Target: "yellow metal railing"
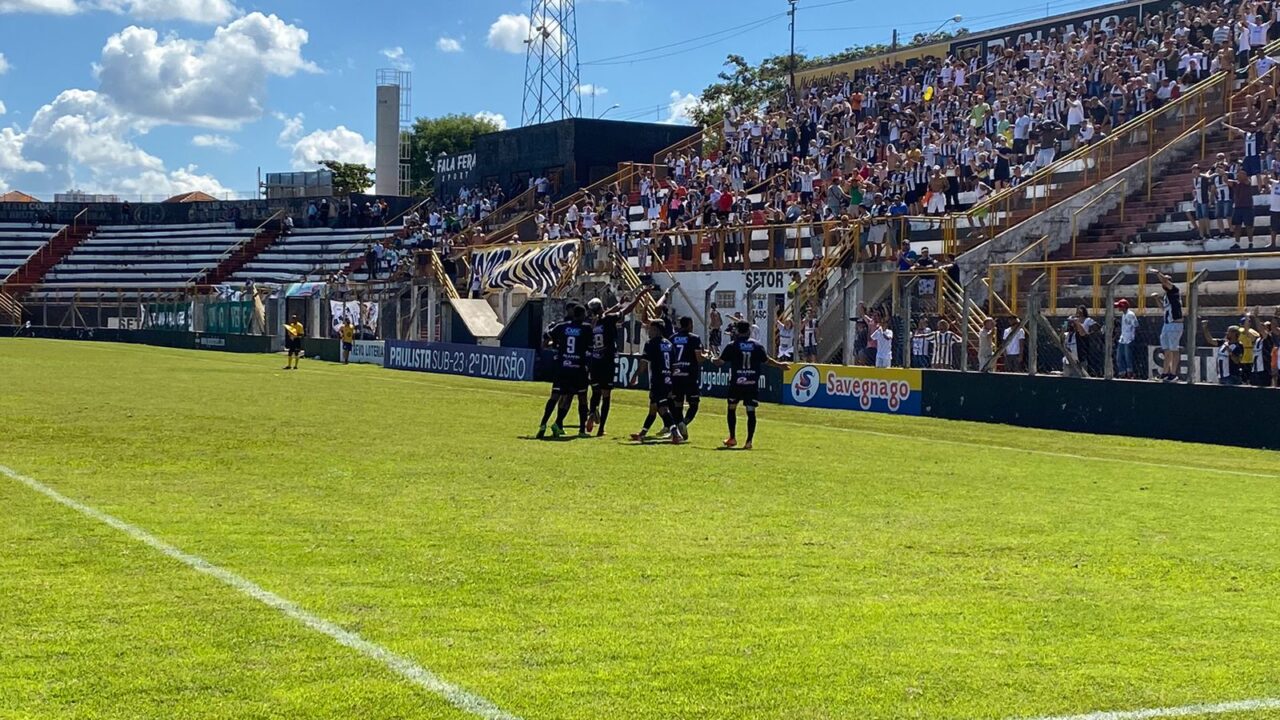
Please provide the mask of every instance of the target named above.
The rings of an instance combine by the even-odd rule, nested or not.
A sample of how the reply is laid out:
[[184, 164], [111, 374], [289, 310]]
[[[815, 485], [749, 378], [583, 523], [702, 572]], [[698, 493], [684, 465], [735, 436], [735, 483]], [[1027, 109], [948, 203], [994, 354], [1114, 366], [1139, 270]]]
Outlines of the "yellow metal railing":
[[239, 242], [231, 246], [210, 264], [198, 271], [188, 280], [186, 284], [196, 284], [199, 280], [208, 278], [211, 274], [234, 254], [242, 249], [258, 237], [269, 224], [287, 213], [285, 209], [275, 211], [268, 219], [257, 226], [252, 233], [246, 236]]
[[[1108, 177], [1142, 157], [1148, 158], [1148, 195], [1154, 180], [1150, 158], [1162, 149], [1195, 132], [1201, 132], [1201, 157], [1205, 154], [1207, 129], [1211, 119], [1231, 115], [1239, 102], [1264, 82], [1280, 75], [1280, 70], [1273, 68], [1238, 90], [1233, 90], [1236, 77], [1234, 71], [1216, 73], [1166, 105], [1125, 122], [1102, 139], [1074, 150], [1057, 159], [1017, 185], [997, 192], [965, 212], [971, 227], [976, 219], [986, 219], [990, 235], [980, 234], [978, 240], [987, 240], [1002, 231]], [[1267, 45], [1264, 52], [1269, 55], [1280, 50], [1280, 40]]]
[[443, 289], [447, 297], [451, 299], [459, 299], [460, 295], [455, 286], [446, 273], [445, 273], [442, 260], [437, 252], [433, 249], [424, 252], [428, 257], [428, 262], [431, 267], [431, 271], [437, 282]]
[[1042, 261], [1047, 261], [1049, 258], [1049, 251], [1048, 242], [1051, 236], [1047, 235], [1043, 236], [1019, 252], [1007, 261], [1006, 264], [1012, 264], [1025, 261], [1033, 254], [1033, 252], [1038, 250]]
[[1193, 90], [1161, 108], [1128, 121], [1097, 142], [1076, 149], [1059, 158], [1019, 184], [996, 193], [964, 213], [970, 220], [985, 219], [992, 236], [1108, 177], [1143, 156], [1150, 157], [1156, 150], [1183, 136], [1188, 131], [1203, 130], [1203, 118], [1220, 116], [1229, 112], [1232, 93], [1233, 73], [1219, 73], [1196, 86]]
[[676, 155], [696, 147], [700, 149], [705, 137], [705, 129], [699, 129], [696, 133], [673, 144], [655, 153], [652, 159], [652, 164], [662, 169], [660, 171], [665, 179], [666, 165], [666, 160], [669, 155]]
[[[943, 268], [919, 269], [901, 272], [900, 276], [933, 280], [935, 284], [931, 293], [934, 307], [925, 309], [946, 320], [954, 326], [960, 329], [964, 313], [965, 296], [963, 288]], [[970, 298], [968, 302], [969, 308], [969, 327], [972, 340], [976, 342], [977, 335], [988, 316], [977, 302]]]
[[[1123, 188], [1125, 192], [1121, 192], [1119, 205], [1121, 222], [1124, 218], [1125, 205], [1128, 189], [1128, 179], [1122, 178], [1103, 190], [1094, 198], [1084, 205], [1072, 212], [1071, 219], [1071, 251], [1073, 259], [1077, 254], [1077, 246], [1080, 227], [1078, 219], [1080, 214], [1088, 210], [1106, 198], [1118, 188]], [[1008, 263], [1017, 263], [1025, 252], [1025, 250], [1009, 260]], [[1047, 261], [1047, 236], [1037, 244], [1043, 244], [1046, 249], [1045, 256], [1041, 259]], [[1151, 165], [1148, 161], [1148, 172]]]
[[[1160, 255], [1089, 260], [1043, 261], [997, 264], [989, 266], [986, 282], [990, 290], [988, 312], [992, 312], [993, 303], [999, 302], [1008, 314], [1017, 315], [1020, 303], [1020, 276], [1037, 277], [1043, 273], [1046, 277], [1045, 288], [1048, 294], [1047, 312], [1056, 313], [1062, 299], [1075, 301], [1086, 299], [1086, 292], [1068, 293], [1063, 290], [1069, 286], [1086, 288], [1089, 308], [1096, 314], [1106, 309], [1101, 307], [1105, 292], [1105, 279], [1120, 271], [1132, 273], [1136, 279], [1134, 310], [1139, 313], [1147, 311], [1150, 270], [1183, 266], [1177, 273], [1188, 283], [1208, 263], [1234, 263], [1236, 307], [1241, 313], [1248, 307], [1247, 296], [1249, 262], [1264, 260], [1280, 261], [1280, 252], [1254, 252], [1246, 253], [1180, 255]], [[1003, 296], [997, 289], [1005, 279]]]

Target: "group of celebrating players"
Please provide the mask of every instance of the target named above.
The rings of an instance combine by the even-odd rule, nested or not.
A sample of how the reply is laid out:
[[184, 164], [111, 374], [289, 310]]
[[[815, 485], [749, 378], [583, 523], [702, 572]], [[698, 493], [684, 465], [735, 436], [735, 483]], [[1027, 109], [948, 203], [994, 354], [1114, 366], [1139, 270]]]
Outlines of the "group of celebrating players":
[[[616, 377], [619, 325], [651, 288], [645, 288], [634, 299], [607, 309], [599, 299], [591, 299], [586, 306], [571, 305], [566, 319], [547, 330], [545, 344], [556, 351], [555, 372], [551, 394], [546, 404], [537, 437], [545, 438], [552, 413], [557, 413], [549, 432], [556, 438], [566, 435], [563, 424], [575, 397], [578, 401], [579, 437], [604, 436]], [[633, 441], [645, 442], [656, 419], [661, 416], [665, 426], [659, 437], [667, 436], [674, 445], [689, 442], [689, 428], [699, 411], [702, 362], [709, 357], [700, 337], [693, 333], [693, 318], [681, 316], [676, 328], [665, 314], [645, 319], [648, 339], [643, 349], [640, 371], [649, 373], [649, 411], [640, 431], [630, 436]], [[732, 339], [712, 361], [716, 366], [730, 366], [727, 419], [728, 436], [723, 443], [725, 447], [737, 447], [737, 407], [743, 405], [747, 415], [747, 437], [743, 449], [751, 450], [756, 429], [759, 379], [765, 365], [786, 370], [790, 366], [769, 356], [764, 347], [751, 338], [751, 325], [742, 321], [731, 327]], [[654, 305], [663, 308], [674, 285]]]

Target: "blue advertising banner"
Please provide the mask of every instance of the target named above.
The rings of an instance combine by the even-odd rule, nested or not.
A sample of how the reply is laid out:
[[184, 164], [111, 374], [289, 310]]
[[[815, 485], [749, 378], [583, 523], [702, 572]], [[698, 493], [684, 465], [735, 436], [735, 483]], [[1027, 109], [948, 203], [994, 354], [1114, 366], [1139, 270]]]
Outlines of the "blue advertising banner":
[[876, 412], [919, 416], [922, 408], [922, 376], [920, 370], [804, 364], [796, 365], [784, 373], [784, 392], [783, 399], [785, 404], [834, 409]]
[[510, 381], [534, 381], [535, 351], [527, 349], [490, 347], [428, 342], [387, 340], [385, 344], [384, 367], [390, 369], [449, 374]]

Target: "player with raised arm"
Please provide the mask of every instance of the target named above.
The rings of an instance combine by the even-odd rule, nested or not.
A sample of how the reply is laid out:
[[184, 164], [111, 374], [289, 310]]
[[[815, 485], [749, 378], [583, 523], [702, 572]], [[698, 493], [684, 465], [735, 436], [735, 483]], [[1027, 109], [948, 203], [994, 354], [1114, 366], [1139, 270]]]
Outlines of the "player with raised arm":
[[733, 327], [735, 337], [724, 349], [719, 358], [714, 361], [717, 366], [729, 365], [731, 370], [730, 383], [728, 390], [728, 408], [727, 417], [729, 436], [724, 442], [725, 447], [736, 447], [737, 407], [739, 403], [745, 405], [748, 421], [748, 435], [743, 450], [752, 450], [757, 420], [756, 411], [758, 404], [758, 385], [760, 374], [766, 365], [786, 371], [791, 366], [770, 357], [762, 345], [751, 338], [751, 324], [743, 320]]
[[656, 417], [660, 415], [667, 427], [672, 428], [671, 439], [672, 444], [684, 443], [684, 438], [679, 429], [679, 418], [675, 416], [672, 404], [672, 366], [673, 346], [670, 340], [663, 336], [663, 329], [659, 323], [653, 321], [647, 325], [649, 340], [645, 343], [641, 364], [648, 367], [650, 400], [649, 411], [641, 431], [630, 436], [633, 441], [644, 442]]
[[579, 403], [580, 428], [579, 437], [585, 437], [588, 410], [587, 395], [587, 358], [592, 336], [592, 326], [587, 323], [586, 307], [578, 305], [573, 307], [569, 319], [554, 326], [547, 333], [548, 342], [556, 351], [555, 377], [551, 397], [545, 409], [537, 437], [542, 438], [546, 433], [546, 424], [552, 408], [558, 404], [558, 413], [551, 430], [553, 437], [564, 436], [563, 422], [575, 396]]
[[588, 434], [595, 428], [598, 437], [604, 436], [611, 403], [611, 395], [616, 375], [617, 342], [619, 326], [623, 319], [634, 310], [643, 295], [650, 290], [646, 286], [630, 302], [622, 303], [606, 310], [601, 300], [593, 299], [587, 304], [593, 330], [591, 347], [589, 353], [589, 376], [591, 387], [590, 409], [585, 429]]
[[[677, 428], [681, 436], [687, 441], [689, 437], [688, 426], [692, 423], [698, 412], [700, 402], [701, 364], [705, 357], [701, 337], [693, 333], [693, 317], [684, 316], [679, 319], [678, 328], [670, 339], [673, 346], [672, 383], [674, 416], [681, 420]], [[689, 407], [685, 410], [686, 401]]]

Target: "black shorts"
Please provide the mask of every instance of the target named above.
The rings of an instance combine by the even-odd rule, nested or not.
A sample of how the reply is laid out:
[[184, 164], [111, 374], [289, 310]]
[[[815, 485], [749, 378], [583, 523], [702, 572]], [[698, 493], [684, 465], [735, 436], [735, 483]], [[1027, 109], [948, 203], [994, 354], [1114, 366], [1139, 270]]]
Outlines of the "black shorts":
[[670, 404], [672, 393], [672, 389], [670, 385], [666, 384], [651, 384], [649, 395], [650, 403], [659, 405]]
[[709, 339], [708, 341], [710, 346], [718, 349], [722, 343], [722, 332], [719, 328], [710, 330], [709, 335]]
[[758, 399], [759, 391], [758, 386], [754, 385], [731, 385], [728, 390], [728, 400], [731, 402], [740, 402], [750, 409], [758, 406]]
[[673, 380], [672, 389], [673, 396], [678, 399], [690, 399], [699, 398], [700, 394], [700, 378], [692, 377], [688, 378], [677, 378]]
[[613, 388], [616, 384], [616, 358], [611, 357], [591, 361], [589, 372], [590, 385], [595, 388]]
[[353, 348], [353, 343], [349, 342], [342, 342], [342, 349], [347, 352], [350, 352]]
[[302, 339], [298, 338], [286, 337], [285, 342], [285, 348], [290, 354], [302, 352]]
[[1280, 231], [1280, 212], [1270, 212], [1270, 229], [1273, 231]]
[[563, 368], [559, 370], [553, 386], [553, 392], [562, 395], [575, 395], [584, 392], [588, 386], [588, 377], [585, 369], [571, 369]]

